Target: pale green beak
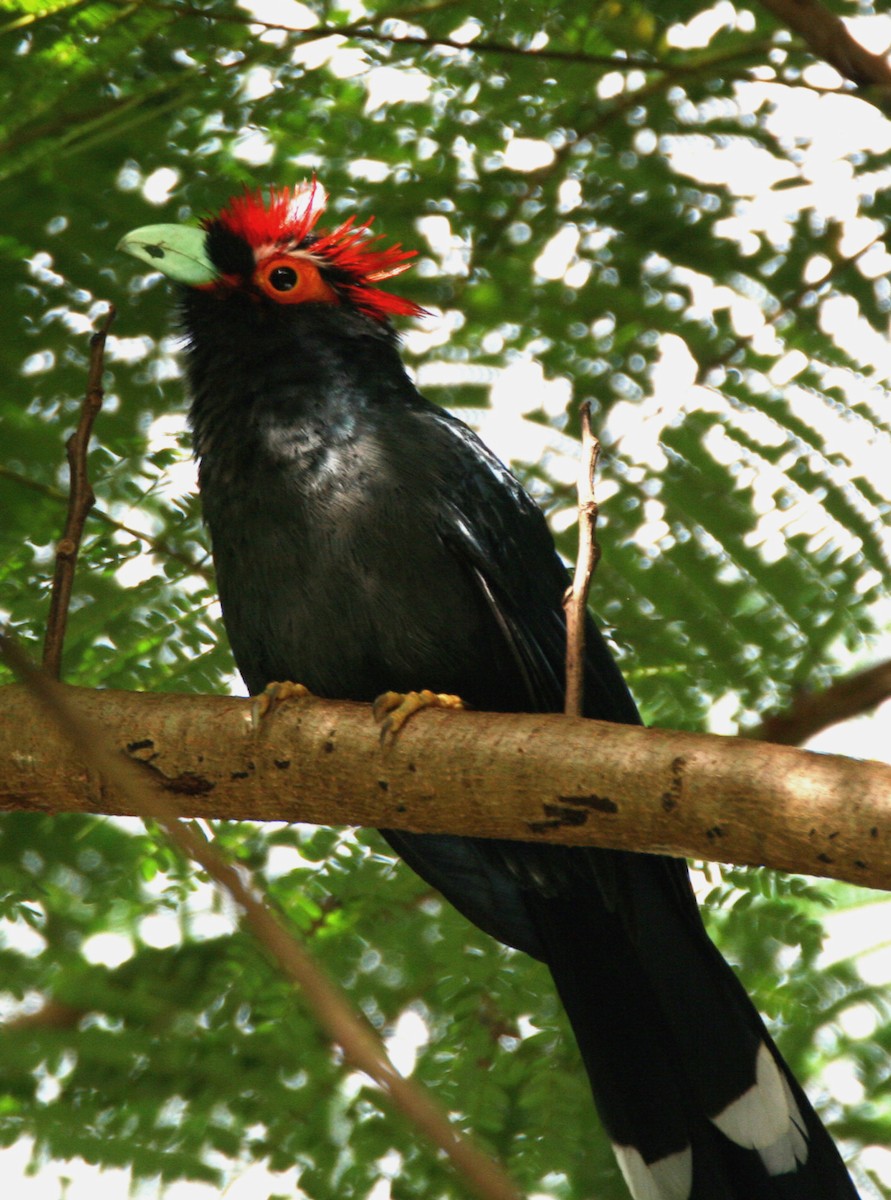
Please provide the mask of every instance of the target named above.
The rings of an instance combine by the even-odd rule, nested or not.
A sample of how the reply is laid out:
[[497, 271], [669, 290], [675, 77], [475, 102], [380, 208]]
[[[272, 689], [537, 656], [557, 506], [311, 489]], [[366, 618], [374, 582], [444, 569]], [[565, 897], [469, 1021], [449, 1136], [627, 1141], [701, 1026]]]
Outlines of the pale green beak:
[[117, 245], [117, 249], [129, 254], [178, 283], [194, 287], [210, 284], [220, 276], [208, 257], [205, 248], [206, 232], [199, 227], [171, 224], [158, 224], [138, 228], [125, 235]]

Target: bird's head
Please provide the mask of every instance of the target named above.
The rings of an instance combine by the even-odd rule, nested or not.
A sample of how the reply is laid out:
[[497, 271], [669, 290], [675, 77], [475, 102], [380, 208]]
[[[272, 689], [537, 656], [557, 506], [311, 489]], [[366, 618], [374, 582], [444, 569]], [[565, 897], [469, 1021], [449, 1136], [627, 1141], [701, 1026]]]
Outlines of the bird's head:
[[370, 220], [358, 225], [352, 217], [331, 231], [315, 230], [326, 204], [326, 193], [317, 180], [294, 188], [273, 191], [266, 199], [261, 192], [248, 191], [230, 200], [218, 214], [205, 218], [199, 226], [164, 224], [141, 227], [124, 236], [118, 247], [185, 287], [221, 299], [248, 296], [260, 305], [289, 306], [310, 304], [343, 305], [383, 322], [393, 315], [423, 315], [423, 308], [376, 285], [408, 268], [414, 252], [397, 245], [381, 246], [380, 238], [369, 236]]

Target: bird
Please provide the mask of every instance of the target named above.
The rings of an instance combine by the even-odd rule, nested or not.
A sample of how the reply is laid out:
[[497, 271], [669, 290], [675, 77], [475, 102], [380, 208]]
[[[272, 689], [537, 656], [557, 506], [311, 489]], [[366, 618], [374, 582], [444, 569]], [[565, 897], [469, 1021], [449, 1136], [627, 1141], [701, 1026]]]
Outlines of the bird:
[[[224, 623], [238, 669], [251, 695], [263, 694], [271, 681], [294, 680], [320, 698], [369, 702], [388, 692], [456, 696], [476, 710], [549, 713], [563, 708], [567, 572], [542, 512], [517, 480], [466, 424], [420, 395], [402, 360], [395, 318], [423, 316], [420, 305], [382, 285], [411, 266], [413, 252], [383, 240], [354, 215], [328, 229], [320, 225], [328, 195], [316, 177], [292, 187], [247, 188], [195, 225], [148, 225], [125, 235], [119, 247], [174, 282], [203, 515], [210, 535]], [[706, 934], [684, 860], [605, 849], [383, 830], [393, 850], [486, 934], [547, 964], [572, 1027], [602, 1124], [633, 1200], [857, 1200], [856, 1188], [832, 1139], [777, 1048], [735, 973]], [[641, 722], [635, 702], [591, 613], [586, 615], [584, 716], [628, 725]]]

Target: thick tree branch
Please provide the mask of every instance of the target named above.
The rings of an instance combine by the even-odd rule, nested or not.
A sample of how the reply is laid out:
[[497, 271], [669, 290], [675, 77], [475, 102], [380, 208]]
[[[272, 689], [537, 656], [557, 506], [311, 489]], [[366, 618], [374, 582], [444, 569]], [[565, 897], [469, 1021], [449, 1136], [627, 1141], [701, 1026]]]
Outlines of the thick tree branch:
[[852, 37], [842, 19], [827, 10], [816, 0], [762, 0], [763, 6], [772, 12], [778, 20], [800, 36], [816, 56], [823, 59], [842, 75], [860, 88], [879, 88], [883, 108], [891, 101], [891, 66], [885, 56], [871, 53]]
[[[250, 703], [239, 699], [69, 689], [83, 713], [102, 726], [121, 753], [141, 763], [147, 781], [189, 815], [231, 819], [282, 820], [455, 832], [666, 853], [829, 876], [873, 887], [891, 887], [891, 766], [740, 739], [611, 725], [553, 714], [527, 715], [429, 711], [411, 721], [392, 748], [382, 750], [368, 706], [310, 700], [286, 704], [252, 732]], [[22, 688], [0, 689], [0, 809], [126, 813], [133, 807], [78, 760]]]

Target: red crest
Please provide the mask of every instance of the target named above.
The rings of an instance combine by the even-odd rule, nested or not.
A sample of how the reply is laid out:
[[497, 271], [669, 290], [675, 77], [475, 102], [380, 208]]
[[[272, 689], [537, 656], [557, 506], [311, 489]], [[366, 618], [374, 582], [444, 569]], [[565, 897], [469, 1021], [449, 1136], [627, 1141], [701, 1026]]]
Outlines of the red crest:
[[260, 189], [232, 198], [216, 217], [204, 220], [205, 227], [215, 220], [254, 248], [277, 247], [286, 252], [300, 250], [311, 256], [320, 267], [333, 266], [347, 278], [336, 280], [334, 286], [359, 308], [380, 320], [393, 315], [423, 315], [425, 310], [410, 300], [392, 294], [373, 285], [408, 270], [417, 251], [403, 249], [401, 245], [380, 246], [381, 238], [369, 236], [372, 219], [357, 225], [353, 216], [332, 231], [313, 233], [325, 208], [327, 197], [324, 189], [314, 178], [310, 183], [273, 190], [266, 199]]

